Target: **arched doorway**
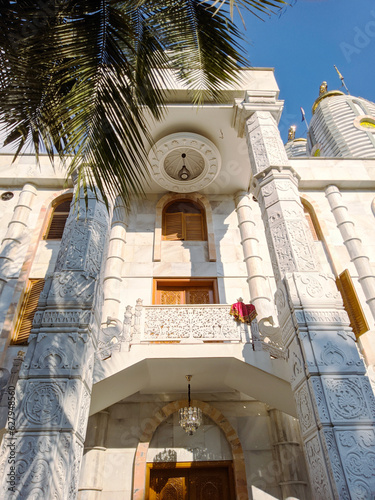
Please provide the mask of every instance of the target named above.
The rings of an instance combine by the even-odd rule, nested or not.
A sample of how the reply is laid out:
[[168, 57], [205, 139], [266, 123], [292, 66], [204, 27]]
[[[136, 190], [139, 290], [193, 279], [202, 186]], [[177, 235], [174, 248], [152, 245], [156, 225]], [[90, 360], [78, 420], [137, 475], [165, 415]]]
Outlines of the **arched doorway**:
[[[151, 440], [156, 430], [162, 422], [181, 408], [187, 405], [187, 401], [182, 400], [170, 403], [156, 413], [141, 437], [136, 452], [134, 469], [133, 500], [143, 500], [147, 498], [164, 498], [159, 496], [149, 496], [147, 488], [152, 484], [160, 492], [166, 485], [170, 484], [164, 493], [167, 494], [169, 489], [173, 488], [170, 492], [182, 491], [182, 496], [178, 493], [174, 496], [165, 497], [181, 500], [206, 500], [210, 498], [209, 494], [214, 494], [218, 484], [223, 486], [221, 491], [228, 491], [228, 496], [223, 496], [221, 500], [244, 500], [248, 498], [244, 456], [240, 441], [236, 432], [227, 419], [218, 410], [206, 403], [199, 401], [192, 401], [192, 405], [196, 406], [220, 428], [224, 435], [231, 454], [231, 460], [191, 462], [173, 462], [173, 456], [172, 461], [164, 462], [162, 456], [151, 464], [147, 466], [147, 456]], [[205, 496], [196, 497], [197, 491]]]

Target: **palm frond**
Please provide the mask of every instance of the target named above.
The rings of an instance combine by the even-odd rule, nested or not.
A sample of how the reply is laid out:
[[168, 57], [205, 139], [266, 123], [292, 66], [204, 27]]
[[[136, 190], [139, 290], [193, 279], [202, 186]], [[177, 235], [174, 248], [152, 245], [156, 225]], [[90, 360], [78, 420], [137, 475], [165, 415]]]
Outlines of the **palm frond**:
[[194, 102], [200, 104], [207, 98], [219, 100], [225, 87], [237, 81], [240, 67], [248, 63], [241, 46], [242, 38], [232, 19], [233, 7], [266, 14], [283, 2], [279, 0], [176, 0], [67, 0], [63, 2], [55, 0], [3, 0], [0, 5], [0, 119], [7, 134], [5, 144], [15, 145], [15, 159], [29, 143], [33, 144], [36, 155], [45, 150], [52, 160], [57, 156], [70, 160], [69, 173], [75, 172], [79, 184], [84, 188], [97, 186], [104, 198], [120, 193], [127, 203], [131, 194], [141, 192], [146, 173], [146, 151], [152, 142], [149, 118], [159, 120], [163, 115], [167, 74], [172, 71], [191, 90]]

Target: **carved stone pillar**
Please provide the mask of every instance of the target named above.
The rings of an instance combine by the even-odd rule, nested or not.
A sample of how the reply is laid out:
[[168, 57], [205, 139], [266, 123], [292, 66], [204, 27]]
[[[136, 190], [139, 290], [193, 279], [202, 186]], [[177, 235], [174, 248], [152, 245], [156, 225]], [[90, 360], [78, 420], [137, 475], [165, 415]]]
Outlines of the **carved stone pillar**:
[[89, 418], [82, 464], [82, 472], [78, 491], [78, 500], [100, 500], [101, 494], [103, 487], [103, 480], [105, 453], [106, 449], [105, 444], [107, 432], [109, 411], [102, 411], [93, 415]]
[[[17, 256], [17, 250], [22, 243], [22, 235], [27, 227], [29, 216], [31, 212], [33, 202], [36, 196], [36, 189], [34, 185], [30, 184], [25, 184], [19, 196], [19, 199], [15, 207], [11, 221], [9, 223], [7, 231], [1, 245], [0, 258], [0, 296], [10, 274], [15, 274], [17, 270], [13, 268], [14, 266], [15, 256]], [[21, 267], [22, 263], [18, 265]]]
[[274, 309], [271, 303], [270, 292], [268, 282], [262, 267], [262, 258], [259, 252], [259, 241], [257, 236], [257, 232], [253, 218], [251, 204], [248, 194], [244, 191], [239, 191], [235, 196], [236, 209], [241, 237], [241, 241], [247, 270], [247, 280], [249, 288], [251, 302], [254, 304], [258, 314], [258, 320], [274, 315]]
[[123, 200], [118, 196], [113, 212], [109, 242], [108, 253], [105, 267], [103, 287], [104, 299], [102, 317], [102, 323], [106, 323], [108, 317], [119, 318], [120, 297], [122, 278], [122, 271], [124, 260], [127, 227], [126, 220], [127, 215]]
[[[77, 494], [79, 473], [91, 396], [93, 365], [100, 321], [102, 294], [100, 274], [103, 256], [108, 238], [109, 218], [105, 205], [89, 192], [87, 210], [83, 198], [79, 200], [80, 207], [79, 219], [72, 209], [66, 224], [53, 277], [47, 279], [34, 320], [30, 342], [24, 364], [20, 371], [16, 394], [16, 432], [13, 436], [8, 433], [3, 442], [0, 464], [1, 490], [0, 497], [5, 500], [24, 499], [42, 500], [49, 499], [75, 499]], [[14, 463], [9, 463], [9, 452], [15, 450]], [[11, 472], [13, 479], [12, 490], [7, 480]]]
[[355, 343], [355, 339], [333, 277], [322, 273], [313, 250], [312, 237], [303, 213], [298, 190], [298, 177], [290, 165], [274, 119], [270, 113], [254, 111], [246, 121], [245, 128], [253, 176], [253, 188], [260, 205], [274, 272], [278, 285], [276, 300], [283, 341], [288, 353], [292, 389], [294, 393], [301, 429], [314, 500], [338, 499], [342, 500], [370, 498], [375, 489], [375, 470], [373, 465], [375, 453], [375, 399]]
[[310, 499], [310, 494], [308, 485], [306, 481], [306, 467], [301, 444], [301, 438], [296, 419], [276, 409], [270, 409], [269, 413], [271, 421], [271, 433], [273, 444], [274, 453], [280, 468], [279, 479], [279, 484], [282, 494], [282, 499], [298, 498], [298, 500], [306, 500]]

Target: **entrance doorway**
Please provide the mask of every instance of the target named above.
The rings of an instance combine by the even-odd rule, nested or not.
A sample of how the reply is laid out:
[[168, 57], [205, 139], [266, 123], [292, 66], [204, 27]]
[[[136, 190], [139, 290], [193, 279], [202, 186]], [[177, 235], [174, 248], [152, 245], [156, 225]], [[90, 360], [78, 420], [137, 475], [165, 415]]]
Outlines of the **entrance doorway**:
[[232, 462], [194, 462], [192, 463], [156, 463], [148, 464], [148, 484], [146, 500], [233, 500], [235, 497], [234, 493]]

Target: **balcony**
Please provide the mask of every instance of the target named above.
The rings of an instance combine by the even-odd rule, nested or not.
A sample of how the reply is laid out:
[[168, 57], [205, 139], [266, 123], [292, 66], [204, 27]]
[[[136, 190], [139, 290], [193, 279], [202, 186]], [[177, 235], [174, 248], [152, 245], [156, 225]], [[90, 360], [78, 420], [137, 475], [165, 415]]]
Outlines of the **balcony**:
[[142, 300], [138, 299], [135, 307], [127, 306], [122, 324], [118, 319], [108, 318], [107, 327], [102, 330], [98, 348], [97, 356], [103, 360], [111, 357], [113, 351], [131, 350], [132, 345], [147, 344], [192, 344], [215, 343], [231, 343], [252, 344], [253, 350], [268, 352], [272, 358], [285, 358], [285, 353], [279, 339], [265, 337], [260, 333], [256, 319], [250, 325], [239, 322], [230, 315], [230, 305], [215, 304], [199, 305], [169, 305], [165, 306], [155, 305], [143, 306]]

